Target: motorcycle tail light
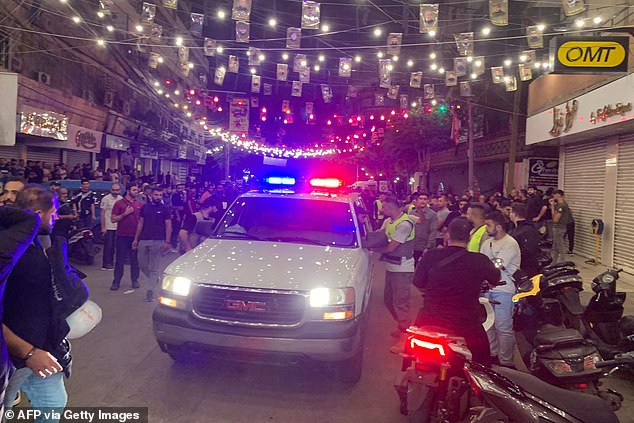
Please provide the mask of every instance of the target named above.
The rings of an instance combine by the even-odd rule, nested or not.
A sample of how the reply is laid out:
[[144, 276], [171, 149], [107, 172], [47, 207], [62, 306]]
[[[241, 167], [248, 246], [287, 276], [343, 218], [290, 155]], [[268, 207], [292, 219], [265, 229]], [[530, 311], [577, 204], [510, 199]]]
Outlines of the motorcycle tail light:
[[437, 339], [420, 337], [416, 335], [409, 335], [406, 342], [405, 351], [417, 359], [417, 361], [425, 362], [432, 361], [436, 362], [445, 360], [447, 355], [447, 347], [445, 344], [441, 343]]
[[548, 360], [544, 362], [551, 372], [555, 374], [561, 374], [572, 373], [572, 369], [570, 365], [564, 360]]

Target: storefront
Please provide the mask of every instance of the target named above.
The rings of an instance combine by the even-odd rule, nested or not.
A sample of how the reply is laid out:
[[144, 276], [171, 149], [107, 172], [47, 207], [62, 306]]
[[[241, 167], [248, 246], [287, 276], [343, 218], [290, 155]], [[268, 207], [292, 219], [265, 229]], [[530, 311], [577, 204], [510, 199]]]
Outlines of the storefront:
[[[528, 117], [526, 134], [527, 144], [545, 143], [560, 145], [558, 186], [563, 189], [576, 223], [575, 253], [588, 258], [595, 258], [598, 245], [598, 257], [604, 265], [622, 267], [630, 273], [634, 273], [634, 194], [634, 73], [614, 80], [606, 80], [605, 84], [580, 95], [572, 96]], [[592, 233], [591, 224], [595, 219], [604, 223], [604, 232], [598, 236]], [[539, 96], [539, 89], [530, 93]]]
[[110, 134], [105, 134], [104, 149], [102, 156], [105, 169], [121, 169], [120, 154], [130, 148], [130, 141], [124, 138]]

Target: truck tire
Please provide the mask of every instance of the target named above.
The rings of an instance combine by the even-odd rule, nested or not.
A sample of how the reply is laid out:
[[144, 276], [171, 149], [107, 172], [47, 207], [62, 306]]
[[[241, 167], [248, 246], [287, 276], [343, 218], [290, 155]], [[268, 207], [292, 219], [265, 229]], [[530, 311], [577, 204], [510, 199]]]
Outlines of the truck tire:
[[362, 373], [363, 368], [363, 364], [364, 350], [362, 344], [360, 351], [353, 357], [340, 363], [338, 371], [338, 377], [340, 381], [349, 384], [356, 384], [360, 380]]

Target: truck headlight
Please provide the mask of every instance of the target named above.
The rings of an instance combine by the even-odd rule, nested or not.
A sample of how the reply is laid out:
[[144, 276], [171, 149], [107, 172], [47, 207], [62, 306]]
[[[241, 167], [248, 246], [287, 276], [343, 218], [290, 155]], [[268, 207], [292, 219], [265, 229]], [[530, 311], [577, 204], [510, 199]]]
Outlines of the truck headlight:
[[191, 289], [192, 281], [188, 278], [182, 276], [164, 275], [162, 283], [162, 289], [172, 294], [182, 296], [188, 296]]
[[333, 289], [325, 288], [316, 288], [310, 291], [309, 301], [311, 308], [311, 319], [316, 320], [347, 320], [354, 318], [355, 298], [355, 293], [354, 288]]
[[315, 288], [310, 291], [310, 306], [314, 308], [318, 308], [339, 305], [354, 304], [355, 301], [354, 288], [335, 289], [323, 288]]

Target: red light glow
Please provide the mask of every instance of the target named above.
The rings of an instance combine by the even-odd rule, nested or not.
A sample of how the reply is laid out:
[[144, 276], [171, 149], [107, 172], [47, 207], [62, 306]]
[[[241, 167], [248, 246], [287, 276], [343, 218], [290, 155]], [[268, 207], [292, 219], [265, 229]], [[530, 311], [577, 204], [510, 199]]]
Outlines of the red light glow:
[[170, 79], [166, 79], [168, 80], [165, 80], [165, 84], [168, 86], [169, 86], [173, 83], [172, 82]]
[[219, 102], [219, 99], [216, 95], [213, 100], [215, 102]]
[[349, 118], [348, 122], [351, 124], [352, 124], [353, 120], [352, 118]]
[[381, 121], [384, 121], [385, 120], [385, 116], [383, 115], [381, 115], [380, 118]]
[[409, 117], [408, 113], [406, 113], [403, 115], [404, 119], [408, 119]]
[[192, 96], [194, 96], [196, 93], [194, 89], [190, 89], [189, 91], [189, 95]]
[[309, 119], [312, 120], [314, 119], [314, 114], [311, 113], [309, 116]]
[[369, 117], [370, 120], [374, 120], [374, 115], [370, 115], [370, 119]]
[[356, 120], [359, 121], [361, 121], [361, 117], [359, 115]]
[[267, 113], [267, 111], [266, 107], [262, 107], [261, 112], [263, 113]]
[[310, 185], [314, 187], [329, 188], [338, 188], [342, 185], [342, 181], [338, 179], [334, 178], [315, 178], [310, 180]]
[[217, 111], [218, 109], [218, 112], [222, 112], [223, 110], [223, 108], [222, 107], [218, 107]]
[[328, 120], [327, 123], [327, 125], [332, 125], [332, 121], [330, 120]]
[[196, 100], [195, 103], [197, 105], [201, 105], [201, 101], [200, 100]]
[[397, 111], [393, 110], [389, 113], [393, 116], [397, 113], [395, 112]]

